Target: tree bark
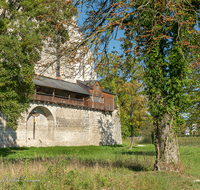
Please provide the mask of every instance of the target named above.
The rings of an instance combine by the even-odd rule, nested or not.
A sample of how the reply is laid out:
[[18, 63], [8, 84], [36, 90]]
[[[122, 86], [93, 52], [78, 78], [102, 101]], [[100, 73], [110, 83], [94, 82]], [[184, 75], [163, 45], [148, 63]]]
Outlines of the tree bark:
[[130, 116], [131, 126], [130, 124], [131, 128], [131, 144], [129, 148], [129, 150], [131, 150], [133, 145], [134, 135], [134, 129], [133, 122], [134, 118], [133, 113], [133, 108], [132, 103], [133, 103], [131, 99], [131, 96], [130, 98], [131, 103], [130, 110]]
[[173, 123], [173, 116], [172, 118], [169, 114], [165, 114], [163, 118], [160, 122], [156, 122], [154, 123], [155, 127], [155, 132], [156, 138], [155, 142], [156, 150], [156, 162], [154, 165], [154, 170], [163, 171], [167, 170], [168, 171], [181, 171], [182, 169], [182, 167], [180, 163], [180, 157], [178, 144], [177, 139], [175, 135], [174, 130], [172, 127]]
[[131, 150], [133, 146], [134, 136], [133, 130], [133, 126], [131, 126], [131, 144], [129, 148], [129, 150]]
[[132, 135], [131, 140], [131, 144], [129, 148], [129, 150], [132, 150], [134, 138]]

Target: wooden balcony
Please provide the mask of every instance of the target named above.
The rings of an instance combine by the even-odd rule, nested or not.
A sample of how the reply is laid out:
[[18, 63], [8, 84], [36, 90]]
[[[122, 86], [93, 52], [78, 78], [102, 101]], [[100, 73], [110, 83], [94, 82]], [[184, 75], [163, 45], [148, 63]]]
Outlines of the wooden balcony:
[[37, 93], [35, 96], [35, 100], [40, 101], [55, 103], [62, 104], [66, 104], [78, 106], [86, 106], [88, 105], [87, 101], [85, 101], [82, 99], [78, 99], [65, 97], [56, 95], [54, 96], [50, 94]]
[[102, 103], [95, 102], [85, 101], [83, 97], [83, 99], [79, 99], [66, 97], [56, 95], [40, 93], [38, 91], [35, 95], [34, 100], [36, 101], [47, 102], [57, 104], [64, 105], [79, 106], [89, 108], [100, 110], [109, 111], [114, 111], [114, 107], [112, 108], [109, 106], [107, 106]]

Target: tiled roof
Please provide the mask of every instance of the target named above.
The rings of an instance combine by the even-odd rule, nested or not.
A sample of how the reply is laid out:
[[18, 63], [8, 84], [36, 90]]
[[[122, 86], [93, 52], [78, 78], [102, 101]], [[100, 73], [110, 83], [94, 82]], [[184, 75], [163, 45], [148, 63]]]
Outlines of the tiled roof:
[[33, 80], [35, 85], [46, 87], [50, 87], [52, 88], [64, 90], [77, 93], [87, 95], [91, 95], [90, 93], [86, 91], [78, 85], [75, 83], [73, 83], [62, 80], [55, 79], [42, 76], [35, 76], [35, 78]]

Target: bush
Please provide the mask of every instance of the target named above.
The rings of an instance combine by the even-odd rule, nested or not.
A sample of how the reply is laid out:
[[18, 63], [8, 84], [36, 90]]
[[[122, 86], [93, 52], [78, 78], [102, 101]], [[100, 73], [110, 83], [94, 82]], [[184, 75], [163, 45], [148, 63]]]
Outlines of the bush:
[[152, 133], [149, 132], [147, 133], [145, 133], [144, 132], [143, 137], [140, 142], [140, 144], [154, 144], [154, 140], [155, 142], [154, 137], [154, 132], [150, 132]]

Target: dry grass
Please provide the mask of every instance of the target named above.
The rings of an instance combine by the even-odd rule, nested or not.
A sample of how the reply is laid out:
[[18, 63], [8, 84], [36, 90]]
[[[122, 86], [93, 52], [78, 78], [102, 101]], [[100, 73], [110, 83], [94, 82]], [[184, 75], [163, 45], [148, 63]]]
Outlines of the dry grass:
[[[11, 161], [1, 162], [0, 165], [0, 171], [1, 189], [73, 189], [143, 189], [188, 189], [192, 187], [196, 188], [196, 184], [192, 183], [191, 179], [179, 173], [180, 174], [161, 172], [151, 172], [152, 168], [153, 160], [144, 155], [143, 157], [133, 156], [133, 159], [124, 158], [123, 156], [119, 157], [114, 160], [96, 160], [91, 161], [85, 160], [80, 161], [79, 157], [74, 157], [73, 159], [63, 156], [52, 158], [45, 158], [39, 159], [35, 158], [31, 160], [27, 159], [26, 160], [20, 159], [10, 162]], [[31, 180], [41, 180], [37, 182]], [[14, 180], [12, 182], [8, 180]], [[172, 181], [174, 183], [170, 185]]]

